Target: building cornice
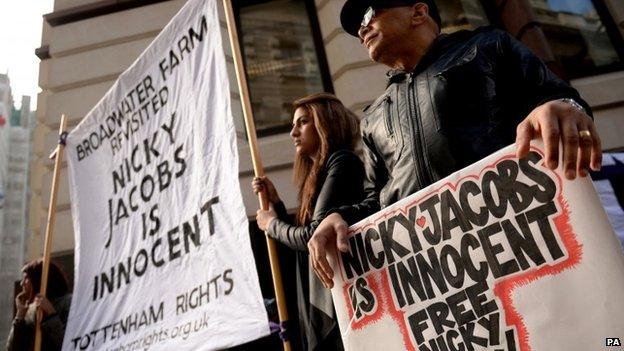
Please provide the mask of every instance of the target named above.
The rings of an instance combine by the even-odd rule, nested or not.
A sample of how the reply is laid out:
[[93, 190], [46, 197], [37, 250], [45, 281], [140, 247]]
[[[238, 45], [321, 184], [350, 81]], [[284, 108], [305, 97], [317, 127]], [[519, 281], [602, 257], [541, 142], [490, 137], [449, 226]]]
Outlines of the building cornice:
[[57, 11], [43, 15], [44, 20], [52, 27], [104, 15], [153, 4], [170, 0], [102, 0], [83, 5], [73, 7]]

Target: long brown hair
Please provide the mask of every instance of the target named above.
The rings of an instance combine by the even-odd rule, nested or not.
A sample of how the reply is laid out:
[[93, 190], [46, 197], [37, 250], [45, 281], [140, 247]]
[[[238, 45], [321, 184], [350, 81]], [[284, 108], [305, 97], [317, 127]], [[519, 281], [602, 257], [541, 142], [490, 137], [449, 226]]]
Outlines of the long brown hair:
[[294, 164], [294, 182], [299, 191], [300, 208], [297, 217], [297, 223], [301, 225], [308, 223], [311, 219], [319, 185], [325, 180], [325, 163], [333, 151], [341, 149], [355, 150], [359, 141], [360, 135], [359, 120], [357, 116], [343, 105], [337, 97], [328, 93], [316, 93], [299, 99], [293, 102], [293, 111], [303, 108], [308, 116], [312, 118], [319, 137], [319, 148], [318, 157], [314, 159], [296, 154]]
[[[63, 296], [69, 292], [69, 287], [67, 279], [60, 267], [54, 261], [50, 261], [46, 296], [50, 299], [54, 299]], [[39, 293], [41, 289], [41, 281], [43, 265], [43, 258], [38, 258], [27, 263], [23, 266], [22, 271], [30, 279], [35, 294]]]

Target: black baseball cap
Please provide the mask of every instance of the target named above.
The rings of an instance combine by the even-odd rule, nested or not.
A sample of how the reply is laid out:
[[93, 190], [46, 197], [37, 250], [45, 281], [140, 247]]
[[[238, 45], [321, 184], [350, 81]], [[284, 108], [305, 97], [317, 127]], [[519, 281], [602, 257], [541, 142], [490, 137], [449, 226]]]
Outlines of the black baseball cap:
[[420, 2], [426, 4], [429, 9], [429, 15], [437, 23], [439, 28], [441, 28], [441, 20], [439, 12], [434, 0], [347, 0], [343, 6], [341, 11], [340, 18], [343, 29], [352, 36], [358, 37], [358, 31], [361, 26], [362, 19], [367, 8], [371, 6], [374, 8], [385, 8], [403, 6], [409, 6]]

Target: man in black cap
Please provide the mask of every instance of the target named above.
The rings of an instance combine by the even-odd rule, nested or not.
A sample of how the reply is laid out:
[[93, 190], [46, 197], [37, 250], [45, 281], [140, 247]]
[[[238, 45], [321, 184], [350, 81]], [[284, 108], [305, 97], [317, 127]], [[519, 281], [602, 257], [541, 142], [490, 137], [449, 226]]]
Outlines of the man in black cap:
[[488, 27], [440, 35], [441, 21], [434, 0], [347, 0], [341, 12], [341, 24], [346, 32], [359, 38], [372, 60], [390, 66], [388, 86], [384, 94], [365, 110], [362, 127], [367, 178], [366, 200], [359, 204], [336, 209], [319, 225], [308, 245], [313, 268], [325, 285], [331, 287], [333, 273], [325, 257], [328, 245], [337, 245], [341, 251], [347, 251], [347, 226], [483, 158], [516, 140], [518, 158], [528, 155], [530, 139], [541, 138], [545, 145], [545, 164], [554, 170], [559, 164], [559, 141], [563, 143], [562, 167], [568, 179], [586, 175], [589, 168], [597, 171], [601, 163], [601, 144], [588, 107], [576, 91], [546, 68], [544, 64], [525, 47], [505, 32]]

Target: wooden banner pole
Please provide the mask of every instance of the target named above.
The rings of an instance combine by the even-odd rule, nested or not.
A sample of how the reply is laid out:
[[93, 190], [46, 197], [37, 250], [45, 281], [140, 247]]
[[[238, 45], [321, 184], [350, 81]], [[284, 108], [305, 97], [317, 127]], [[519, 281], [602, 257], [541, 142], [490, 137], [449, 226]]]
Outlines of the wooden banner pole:
[[[237, 30], [232, 7], [231, 0], [223, 0], [223, 4], [226, 16], [229, 38], [231, 45], [237, 80], [241, 98], [245, 123], [252, 159], [255, 176], [260, 177], [264, 175], [264, 172], [258, 149], [256, 132], [251, 105], [246, 77], [238, 37]], [[275, 241], [270, 237], [265, 235], [267, 243], [275, 293], [279, 319], [282, 328], [286, 327], [288, 320], [288, 316], [280, 269], [277, 252], [277, 247]], [[269, 208], [268, 201], [264, 192], [260, 192], [259, 197], [260, 207], [265, 210]], [[283, 347], [285, 351], [291, 351], [290, 341], [286, 338], [282, 338], [283, 342]]]
[[[44, 246], [42, 273], [40, 289], [40, 295], [46, 297], [50, 261], [51, 247], [54, 229], [56, 209], [56, 200], [58, 188], [59, 177], [66, 137], [65, 131], [67, 122], [64, 113], [61, 118], [61, 123], [59, 129], [59, 143], [51, 157], [54, 157], [55, 161], [51, 192], [49, 203]], [[43, 315], [42, 310], [37, 311], [35, 338], [35, 351], [40, 351], [42, 339], [41, 326]]]

